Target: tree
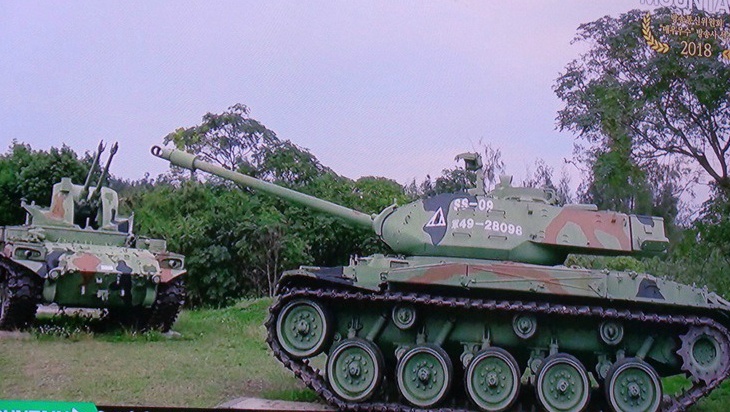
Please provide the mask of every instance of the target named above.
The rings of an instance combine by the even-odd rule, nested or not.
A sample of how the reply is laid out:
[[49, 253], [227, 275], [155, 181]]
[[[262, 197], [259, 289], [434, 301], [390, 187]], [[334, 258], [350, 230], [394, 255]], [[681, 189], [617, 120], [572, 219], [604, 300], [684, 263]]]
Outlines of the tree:
[[[721, 191], [730, 193], [730, 179], [728, 172], [730, 141], [730, 66], [716, 55], [711, 58], [683, 56], [680, 41], [676, 39], [661, 39], [669, 43], [671, 49], [665, 54], [655, 52], [647, 44], [641, 33], [645, 12], [634, 10], [615, 18], [608, 16], [580, 26], [575, 41], [589, 43], [590, 50], [567, 65], [565, 70], [556, 81], [555, 92], [565, 105], [559, 112], [557, 119], [559, 128], [577, 133], [582, 141], [594, 146], [609, 147], [609, 141], [627, 141], [631, 152], [631, 159], [622, 161], [627, 165], [632, 162], [644, 170], [647, 162], [661, 160], [678, 170], [686, 171], [685, 164], [706, 172]], [[665, 8], [657, 10], [651, 17], [653, 33], [659, 33], [658, 25], [671, 23], [671, 9]], [[702, 42], [711, 44], [714, 50], [721, 50], [723, 46], [713, 39], [701, 39]], [[694, 33], [687, 40], [699, 40]], [[578, 145], [577, 151], [582, 152], [584, 148]]]
[[249, 116], [250, 111], [248, 107], [240, 103], [229, 107], [227, 111], [220, 114], [208, 113], [203, 116], [203, 122], [199, 125], [187, 128], [178, 128], [163, 139], [165, 144], [172, 142], [177, 148], [197, 154], [203, 160], [214, 163], [231, 170], [248, 170], [252, 167], [256, 167], [263, 157], [265, 147], [280, 142], [274, 133], [262, 124]]
[[559, 205], [563, 205], [572, 202], [572, 197], [570, 191], [570, 178], [564, 170], [556, 185], [554, 182], [554, 169], [548, 165], [542, 158], [535, 161], [535, 171], [531, 173], [528, 169], [527, 177], [522, 183], [524, 187], [548, 188], [555, 191]]
[[334, 175], [333, 171], [323, 166], [316, 157], [307, 150], [299, 147], [287, 140], [281, 141], [277, 140], [261, 147], [261, 152], [260, 161], [257, 168], [254, 172], [259, 178], [283, 184], [292, 187], [301, 187], [309, 184], [318, 177], [328, 173]]

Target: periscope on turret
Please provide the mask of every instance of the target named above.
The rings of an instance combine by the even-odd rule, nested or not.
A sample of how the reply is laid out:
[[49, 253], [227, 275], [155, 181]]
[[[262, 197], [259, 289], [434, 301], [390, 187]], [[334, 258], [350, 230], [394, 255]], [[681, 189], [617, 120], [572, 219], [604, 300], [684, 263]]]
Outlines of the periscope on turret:
[[[598, 210], [595, 205], [558, 205], [552, 189], [513, 187], [510, 177], [502, 177], [494, 190], [485, 191], [480, 155], [467, 152], [456, 157], [477, 173], [477, 186], [464, 192], [443, 194], [402, 205], [391, 205], [378, 214], [369, 215], [213, 165], [190, 153], [154, 146], [151, 153], [179, 167], [206, 172], [339, 218], [354, 226], [368, 227], [398, 255], [354, 257], [348, 266], [330, 267], [304, 266], [281, 275], [267, 322], [268, 342], [275, 357], [327, 401], [339, 409], [396, 410], [455, 408], [494, 412], [535, 408], [556, 412], [608, 409], [615, 411], [681, 411], [718, 386], [730, 373], [730, 303], [709, 291], [646, 274], [567, 267], [563, 265], [568, 254], [650, 256], [664, 253], [668, 245], [662, 218]], [[661, 378], [682, 373], [694, 383], [690, 389], [674, 397], [664, 394]], [[323, 368], [309, 361], [324, 353]]]
[[105, 185], [112, 160], [118, 146], [114, 144], [104, 167], [99, 173], [96, 185], [92, 186], [104, 148], [103, 141], [99, 146], [84, 184], [76, 185], [68, 177], [53, 186], [51, 201], [48, 208], [22, 202], [27, 215], [25, 225], [0, 227], [0, 330], [21, 329], [32, 325], [38, 305], [54, 303], [62, 307], [96, 308], [108, 311], [109, 317], [135, 328], [169, 330], [184, 301], [182, 277], [185, 273], [184, 256], [167, 251], [165, 240], [139, 237], [133, 233], [133, 216], [122, 216], [119, 212], [118, 193]]

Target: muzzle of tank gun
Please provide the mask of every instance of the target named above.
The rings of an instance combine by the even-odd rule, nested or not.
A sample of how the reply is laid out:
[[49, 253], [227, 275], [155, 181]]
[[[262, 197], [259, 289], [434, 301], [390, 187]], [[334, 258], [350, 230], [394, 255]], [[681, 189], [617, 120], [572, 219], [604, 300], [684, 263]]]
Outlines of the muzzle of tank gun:
[[195, 166], [196, 160], [198, 160], [196, 156], [186, 152], [175, 149], [164, 148], [154, 145], [151, 149], [151, 153], [155, 156], [166, 160], [176, 166], [185, 168], [193, 171], [197, 169]]

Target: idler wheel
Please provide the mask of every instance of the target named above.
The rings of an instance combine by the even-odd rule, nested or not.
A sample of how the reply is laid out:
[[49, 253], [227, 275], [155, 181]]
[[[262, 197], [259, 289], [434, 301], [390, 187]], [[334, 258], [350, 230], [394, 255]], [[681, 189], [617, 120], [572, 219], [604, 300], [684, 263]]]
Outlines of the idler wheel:
[[727, 341], [721, 333], [709, 327], [705, 326], [703, 327], [691, 327], [685, 335], [680, 336], [681, 346], [677, 353], [683, 361], [682, 370], [689, 373], [694, 382], [703, 382], [707, 384], [722, 378], [730, 362], [728, 351], [729, 346]]
[[317, 355], [323, 351], [331, 334], [331, 323], [329, 315], [325, 308], [320, 303], [306, 299], [297, 299], [286, 304], [277, 319], [276, 328], [277, 338], [285, 352], [294, 358], [305, 358]]
[[416, 407], [427, 408], [432, 407], [445, 399], [450, 389], [453, 379], [453, 368], [451, 360], [443, 349], [434, 345], [427, 344], [417, 346], [407, 351], [398, 361], [396, 375], [399, 391], [407, 401]]
[[585, 367], [574, 356], [562, 353], [557, 353], [546, 358], [538, 370], [536, 384], [537, 398], [544, 409], [549, 412], [581, 412], [588, 406], [590, 395], [590, 388], [588, 376]]
[[509, 409], [518, 398], [520, 389], [520, 378], [518, 365], [513, 356], [504, 349], [491, 347], [477, 353], [468, 365], [465, 375], [465, 387], [470, 398], [481, 410], [489, 412], [501, 412]]
[[382, 382], [384, 365], [383, 357], [381, 351], [373, 342], [359, 338], [350, 338], [342, 341], [332, 349], [327, 362], [327, 378], [334, 392], [344, 400], [352, 402], [361, 402], [370, 398], [377, 390]]
[[647, 363], [636, 358], [626, 358], [615, 363], [609, 371], [605, 381], [606, 398], [611, 409], [615, 412], [632, 412], [636, 411], [647, 412], [655, 412], [659, 410], [662, 398], [662, 388], [660, 378], [654, 369]]

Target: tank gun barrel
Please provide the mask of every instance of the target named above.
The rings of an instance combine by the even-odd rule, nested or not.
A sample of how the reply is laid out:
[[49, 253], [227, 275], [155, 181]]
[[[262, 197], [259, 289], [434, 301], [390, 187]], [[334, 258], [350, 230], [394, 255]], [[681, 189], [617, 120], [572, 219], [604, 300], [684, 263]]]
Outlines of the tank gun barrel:
[[155, 156], [167, 160], [173, 165], [194, 171], [201, 170], [211, 174], [272, 195], [283, 198], [289, 201], [312, 209], [321, 212], [339, 217], [351, 223], [362, 227], [373, 228], [373, 216], [305, 194], [248, 176], [199, 159], [197, 156], [180, 150], [164, 148], [157, 146], [152, 146], [151, 153]]
[[95, 170], [99, 164], [100, 157], [103, 152], [105, 148], [102, 140], [99, 144], [98, 149], [93, 160], [92, 165], [89, 171], [84, 185], [80, 195], [80, 199], [86, 200], [91, 183], [93, 174], [94, 174]]

